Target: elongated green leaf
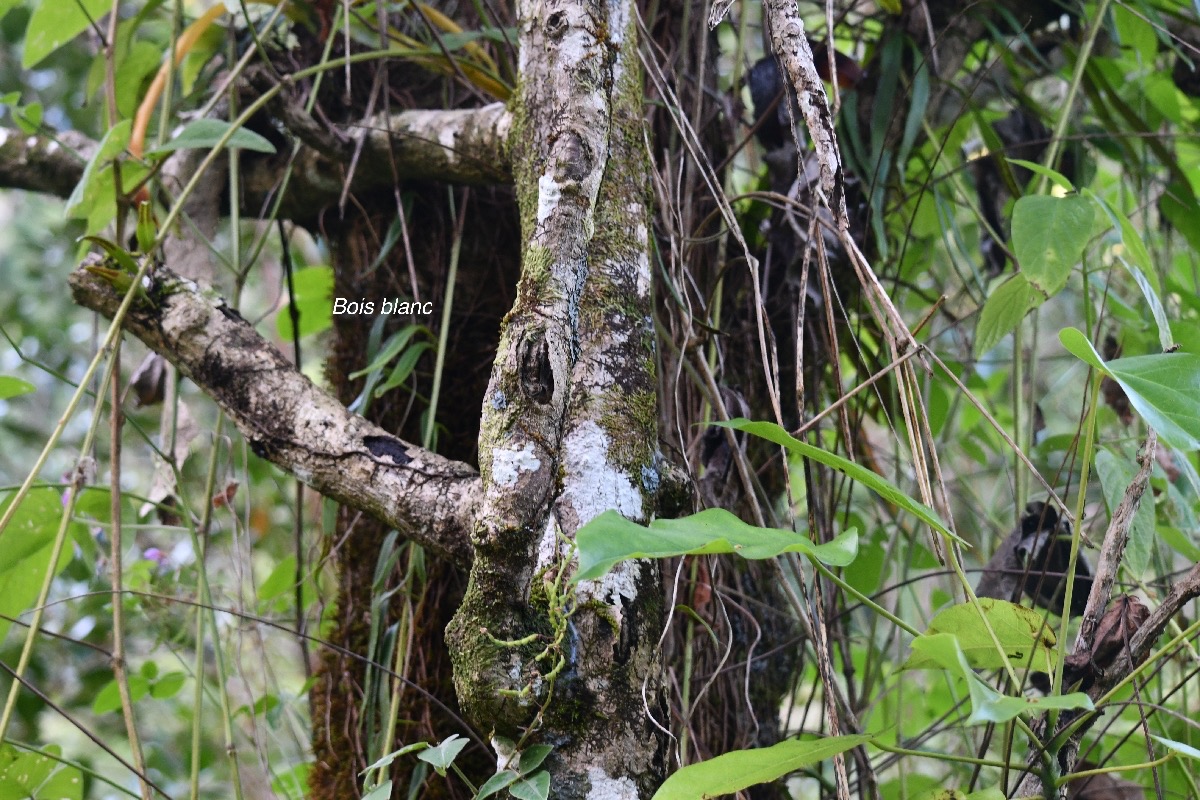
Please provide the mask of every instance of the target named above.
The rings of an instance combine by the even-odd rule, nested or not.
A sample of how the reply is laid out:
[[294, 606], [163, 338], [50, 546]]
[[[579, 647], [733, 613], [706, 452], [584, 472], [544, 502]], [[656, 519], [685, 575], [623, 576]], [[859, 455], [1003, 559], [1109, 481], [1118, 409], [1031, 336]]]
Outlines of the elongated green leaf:
[[429, 743], [421, 741], [407, 745], [385, 755], [359, 773], [361, 775], [365, 775], [372, 771], [388, 767], [396, 758], [409, 753], [422, 751], [431, 747]]
[[1091, 366], [1105, 374], [1109, 374], [1103, 359], [1083, 333], [1074, 328], [1065, 328], [1060, 331], [1059, 336], [1060, 342], [1070, 353]]
[[714, 424], [746, 432], [780, 445], [797, 454], [842, 472], [855, 481], [862, 484], [876, 493], [885, 500], [911, 513], [940, 533], [965, 545], [964, 541], [949, 530], [932, 509], [911, 497], [889, 481], [861, 465], [798, 440], [791, 436], [781, 427], [773, 423], [737, 419], [724, 423], [719, 422]]
[[1095, 212], [1093, 203], [1087, 198], [1077, 195], [1062, 197], [1036, 195], [1019, 198], [1014, 206], [1012, 222], [1012, 245], [1022, 273], [1033, 286], [1049, 297], [1062, 289], [1092, 234], [1092, 224]]
[[372, 372], [380, 370], [401, 352], [416, 333], [427, 329], [417, 325], [408, 325], [390, 336], [388, 340], [368, 366], [350, 374], [349, 379], [356, 379]]
[[102, 17], [112, 6], [111, 0], [40, 0], [29, 20], [25, 34], [22, 66], [26, 69], [32, 68], [60, 47], [69, 42]]
[[804, 553], [830, 565], [845, 566], [852, 561], [857, 551], [857, 533], [853, 530], [847, 531], [828, 543], [817, 545], [792, 531], [754, 527], [722, 509], [708, 509], [685, 518], [656, 520], [646, 527], [626, 519], [615, 511], [607, 510], [579, 529], [576, 536], [579, 559], [579, 569], [572, 582], [600, 577], [620, 561], [638, 558], [662, 558], [691, 554], [734, 553], [751, 560], [771, 558], [786, 552]]
[[380, 397], [406, 381], [416, 367], [418, 361], [425, 352], [433, 348], [432, 344], [422, 341], [414, 344], [403, 352], [393, 368], [387, 380], [375, 390], [375, 397]]
[[1024, 273], [1017, 273], [998, 285], [990, 294], [981, 311], [975, 334], [975, 353], [980, 356], [991, 349], [1016, 328], [1029, 312], [1043, 303], [1046, 297], [1030, 284]]
[[1068, 192], [1074, 192], [1075, 188], [1071, 181], [1060, 173], [1035, 162], [1016, 158], [1008, 158], [1007, 161], [1012, 164], [1024, 167], [1032, 172], [1048, 179], [1063, 189]]
[[1155, 735], [1151, 737], [1169, 749], [1193, 759], [1200, 760], [1200, 750], [1188, 744]]
[[0, 375], [0, 400], [6, 399], [34, 392], [35, 388], [34, 385], [22, 379], [11, 376]]
[[[185, 149], [203, 149], [217, 146], [233, 126], [228, 121], [206, 118], [195, 120], [187, 125], [175, 138], [149, 151], [150, 155]], [[224, 146], [271, 154], [276, 152], [274, 145], [261, 135], [240, 127], [232, 133]]]
[[730, 752], [705, 761], [683, 767], [668, 778], [654, 796], [652, 800], [702, 800], [736, 792], [751, 786], [772, 781], [791, 772], [833, 757], [869, 741], [870, 735], [845, 735], [812, 740], [788, 740], [766, 748]]
[[1127, 259], [1122, 256], [1118, 256], [1119, 260], [1131, 274], [1147, 302], [1158, 329], [1160, 346], [1164, 352], [1172, 349], [1174, 342], [1170, 327], [1170, 323], [1160, 299], [1151, 282], [1141, 270]]
[[[954, 605], [938, 613], [931, 622], [922, 637], [949, 634], [954, 636], [969, 665], [974, 668], [1003, 668], [1007, 660], [1017, 669], [1028, 667], [1044, 672], [1052, 671], [1056, 658], [1056, 637], [1051, 629], [1044, 625], [1042, 615], [1031, 609], [1005, 601], [980, 597], [979, 605], [1003, 649], [1003, 655], [998, 651], [979, 614], [970, 602]], [[913, 653], [901, 669], [919, 669], [940, 666], [939, 662], [920, 652], [915, 639]]]

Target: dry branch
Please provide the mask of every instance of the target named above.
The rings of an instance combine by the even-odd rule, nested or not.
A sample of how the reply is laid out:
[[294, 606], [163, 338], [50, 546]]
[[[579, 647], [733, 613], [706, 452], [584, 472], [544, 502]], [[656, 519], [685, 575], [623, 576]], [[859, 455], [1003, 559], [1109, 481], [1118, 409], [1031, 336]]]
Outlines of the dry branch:
[[[480, 477], [470, 468], [403, 441], [352, 413], [326, 392], [317, 387], [222, 299], [209, 296], [194, 283], [159, 268], [147, 290], [154, 303], [135, 306], [125, 318], [125, 329], [172, 363], [218, 403], [244, 435], [255, 453], [289, 472], [319, 492], [380, 519], [414, 541], [464, 566], [473, 560], [469, 537], [478, 503]], [[111, 318], [123, 298], [109, 283], [80, 268], [69, 277], [75, 302]]]

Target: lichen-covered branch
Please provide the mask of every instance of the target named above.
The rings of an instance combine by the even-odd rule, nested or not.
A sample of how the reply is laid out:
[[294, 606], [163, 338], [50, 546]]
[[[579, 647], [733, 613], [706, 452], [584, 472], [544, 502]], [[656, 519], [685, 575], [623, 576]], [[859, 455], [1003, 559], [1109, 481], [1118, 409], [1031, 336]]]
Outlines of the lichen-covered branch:
[[[377, 116], [364, 126], [341, 129], [335, 134], [349, 143], [359, 136], [366, 137], [352, 176], [351, 192], [365, 192], [392, 187], [397, 180], [430, 180], [471, 185], [508, 184], [512, 182], [507, 146], [512, 119], [505, 105], [496, 103], [481, 108], [464, 110], [409, 110], [398, 114]], [[331, 155], [328, 147], [302, 146], [295, 162], [280, 214], [290, 218], [307, 218], [319, 209], [337, 202], [342, 195], [353, 145]], [[248, 163], [243, 179], [246, 192], [246, 212], [255, 213], [279, 189], [286, 153], [270, 159], [259, 159]]]
[[[464, 566], [473, 558], [468, 536], [478, 504], [479, 477], [471, 468], [405, 442], [352, 413], [330, 395], [317, 387], [231, 308], [190, 281], [159, 268], [147, 289], [149, 300], [138, 303], [125, 318], [124, 328], [173, 364], [218, 403], [244, 435], [255, 453], [289, 472], [319, 492], [387, 522], [414, 541]], [[75, 302], [109, 317], [115, 312], [123, 298], [111, 284], [81, 268], [69, 276]]]
[[[430, 180], [477, 185], [510, 183], [512, 178], [506, 153], [511, 117], [503, 104], [497, 103], [474, 110], [413, 110], [376, 118], [364, 127], [339, 130], [335, 135], [351, 141], [360, 134], [366, 137], [350, 190], [363, 193], [392, 186], [395, 180]], [[67, 198], [75, 188], [97, 144], [81, 134], [69, 131], [54, 138], [40, 135], [30, 136], [0, 127], [0, 188], [18, 188]], [[280, 213], [287, 218], [308, 218], [321, 208], [339, 201], [347, 172], [349, 147], [346, 160], [310, 146], [302, 146], [297, 156]], [[281, 187], [288, 152], [269, 158], [246, 158], [243, 179], [243, 211], [251, 216], [262, 212]]]

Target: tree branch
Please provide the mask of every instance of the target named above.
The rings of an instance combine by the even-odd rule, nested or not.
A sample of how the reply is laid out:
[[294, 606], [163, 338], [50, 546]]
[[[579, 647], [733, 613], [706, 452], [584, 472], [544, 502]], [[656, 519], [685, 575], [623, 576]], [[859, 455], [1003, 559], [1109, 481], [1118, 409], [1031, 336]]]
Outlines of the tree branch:
[[[366, 139], [351, 191], [365, 192], [392, 186], [395, 180], [432, 180], [475, 185], [512, 183], [507, 143], [512, 118], [503, 104], [496, 103], [476, 110], [415, 110], [376, 118], [363, 129], [344, 131], [347, 140], [364, 131]], [[26, 135], [0, 127], [0, 188], [18, 188], [67, 198], [82, 178], [84, 167], [98, 145], [79, 133], [65, 132], [56, 138]], [[345, 164], [306, 144], [298, 153], [281, 211], [285, 218], [311, 218], [316, 210], [338, 202], [343, 188]], [[248, 214], [258, 214], [281, 185], [287, 154], [267, 158], [245, 159], [243, 210]], [[293, 123], [300, 117], [287, 116]]]
[[0, 188], [20, 189], [53, 195], [64, 198], [69, 197], [82, 176], [87, 161], [96, 150], [97, 144], [81, 134], [73, 132], [64, 132], [55, 138], [37, 135], [26, 135], [13, 129], [0, 128]]
[[[459, 564], [470, 565], [473, 555], [469, 539], [478, 506], [480, 479], [475, 470], [398, 439], [345, 408], [335, 398], [317, 387], [221, 299], [208, 296], [194, 283], [161, 268], [156, 271], [146, 291], [152, 301], [135, 306], [126, 317], [124, 328], [173, 364], [219, 404], [246, 438], [255, 453], [289, 472], [323, 494], [379, 518], [419, 544]], [[123, 298], [109, 283], [80, 268], [69, 279], [76, 303], [111, 317]]]
[[[361, 155], [353, 177], [351, 192], [366, 192], [392, 186], [396, 180], [432, 180], [469, 185], [512, 184], [508, 145], [511, 116], [503, 104], [495, 103], [476, 110], [415, 110], [377, 117], [364, 126], [343, 131], [348, 142], [356, 135], [366, 135]], [[280, 212], [291, 219], [311, 216], [316, 209], [337, 203], [342, 193], [347, 162], [327, 157], [328, 147], [301, 147]], [[244, 177], [247, 212], [259, 206], [279, 188], [285, 155], [248, 163]], [[293, 113], [286, 116], [295, 124], [304, 117]], [[313, 138], [306, 126], [305, 138]], [[340, 150], [348, 156], [352, 148]]]

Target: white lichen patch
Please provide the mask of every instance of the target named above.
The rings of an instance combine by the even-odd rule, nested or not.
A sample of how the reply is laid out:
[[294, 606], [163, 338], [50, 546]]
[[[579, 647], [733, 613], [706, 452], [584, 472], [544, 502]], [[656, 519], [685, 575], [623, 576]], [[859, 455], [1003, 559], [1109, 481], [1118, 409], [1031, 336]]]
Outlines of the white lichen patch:
[[455, 162], [458, 135], [460, 130], [457, 125], [447, 124], [439, 127], [438, 132], [438, 141], [445, 153], [447, 160], [451, 164]]
[[651, 267], [648, 256], [647, 231], [645, 224], [638, 223], [635, 230], [635, 239], [639, 244], [636, 268], [636, 291], [640, 298], [648, 296], [651, 284]]
[[535, 572], [541, 571], [558, 562], [564, 554], [566, 544], [559, 537], [561, 530], [555, 514], [552, 512], [548, 515], [546, 527], [538, 545]]
[[[643, 519], [642, 494], [626, 474], [609, 461], [609, 436], [596, 422], [588, 420], [582, 423], [568, 434], [563, 443], [565, 477], [562, 500], [575, 512], [579, 526], [585, 524], [607, 509], [614, 509], [629, 519]], [[582, 582], [577, 588], [580, 600], [595, 599], [610, 607], [619, 626], [621, 622], [622, 599], [633, 601], [637, 596], [641, 565], [634, 560], [621, 563], [600, 579]]]
[[[608, 23], [609, 45], [618, 52], [622, 49], [629, 23], [629, 14], [630, 4], [618, 2], [609, 4], [609, 15]], [[613, 84], [619, 84], [624, 72], [624, 59], [622, 54], [613, 61]]]
[[558, 206], [561, 195], [561, 187], [549, 173], [545, 173], [539, 178], [538, 185], [539, 189], [537, 215], [537, 221], [540, 225], [551, 215]]
[[493, 736], [490, 743], [497, 756], [497, 771], [507, 768], [512, 760], [516, 753], [515, 743], [511, 740], [498, 736]]
[[587, 772], [591, 786], [587, 796], [587, 800], [637, 800], [638, 796], [637, 787], [629, 777], [613, 778], [600, 768], [590, 767]]
[[509, 487], [516, 483], [521, 473], [535, 471], [540, 468], [541, 462], [534, 451], [534, 446], [532, 442], [526, 442], [523, 448], [519, 449], [500, 447], [493, 449], [491, 467], [493, 483], [498, 486]]
[[565, 476], [563, 497], [577, 514], [578, 524], [583, 525], [607, 509], [614, 509], [629, 519], [641, 519], [643, 515], [642, 495], [627, 475], [609, 461], [609, 436], [596, 422], [589, 420], [572, 429], [563, 442]]

